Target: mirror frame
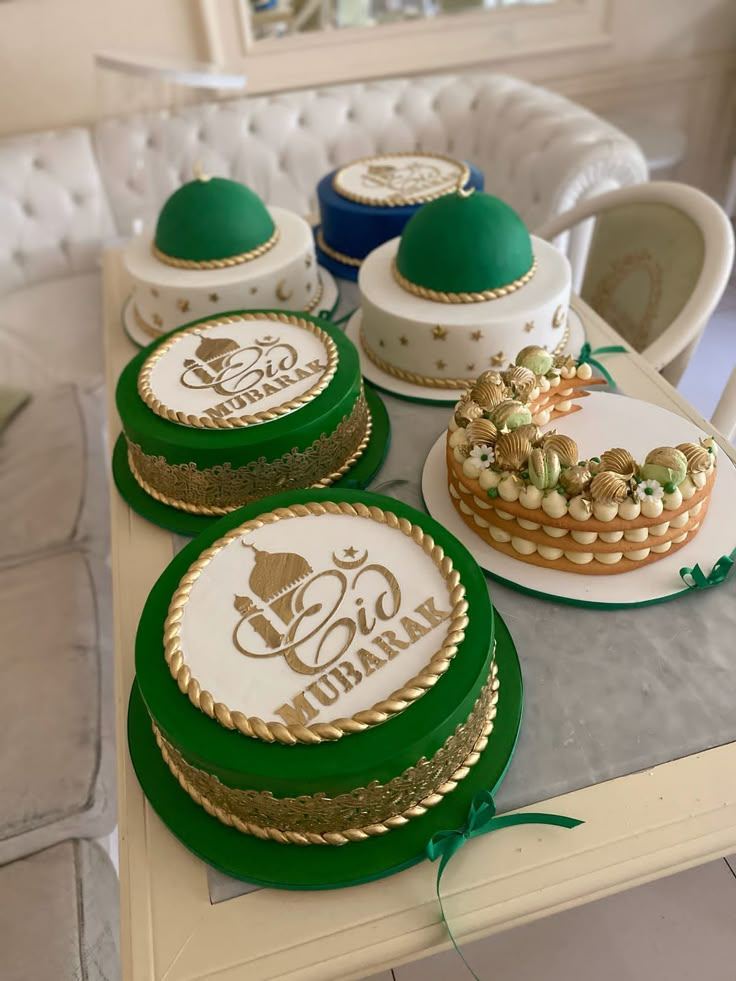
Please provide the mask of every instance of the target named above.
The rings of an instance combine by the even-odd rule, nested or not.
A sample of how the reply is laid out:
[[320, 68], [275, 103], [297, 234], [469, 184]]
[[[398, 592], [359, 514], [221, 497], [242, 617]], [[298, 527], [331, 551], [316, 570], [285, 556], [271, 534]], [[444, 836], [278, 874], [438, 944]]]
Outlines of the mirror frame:
[[549, 4], [486, 9], [371, 27], [310, 31], [273, 39], [254, 40], [245, 0], [199, 0], [200, 14], [210, 61], [242, 70], [248, 75], [247, 93], [256, 94], [371, 79], [487, 67], [495, 61], [550, 54], [609, 44], [611, 40], [609, 9], [611, 0], [558, 0]]

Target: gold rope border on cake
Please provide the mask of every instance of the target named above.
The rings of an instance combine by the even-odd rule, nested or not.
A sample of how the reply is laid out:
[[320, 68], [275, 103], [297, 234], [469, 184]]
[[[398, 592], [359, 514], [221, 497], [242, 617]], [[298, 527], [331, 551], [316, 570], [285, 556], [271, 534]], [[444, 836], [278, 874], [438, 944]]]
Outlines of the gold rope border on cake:
[[[337, 371], [338, 358], [337, 347], [332, 339], [321, 327], [300, 317], [285, 313], [264, 312], [260, 313], [243, 313], [236, 316], [213, 318], [180, 331], [157, 347], [146, 359], [139, 374], [137, 386], [139, 395], [144, 403], [157, 415], [168, 421], [201, 429], [235, 429], [262, 422], [273, 420], [309, 403], [326, 389]], [[300, 396], [289, 400], [271, 409], [243, 416], [213, 419], [209, 417], [192, 415], [172, 409], [155, 396], [152, 389], [150, 379], [154, 366], [183, 336], [195, 334], [212, 327], [248, 321], [259, 321], [263, 320], [292, 325], [304, 329], [318, 338], [324, 345], [327, 355], [326, 370], [317, 383]]]
[[[142, 316], [136, 304], [132, 303], [133, 316], [137, 326], [153, 339], [158, 339], [170, 331], [157, 328], [147, 322]], [[322, 298], [324, 291], [324, 285], [321, 275], [318, 275], [318, 287], [315, 294], [306, 306], [300, 310], [304, 313], [311, 313], [319, 303]]]
[[[470, 178], [470, 169], [464, 162], [453, 158], [445, 154], [417, 150], [378, 154], [361, 157], [354, 160], [337, 170], [333, 177], [332, 187], [339, 196], [355, 202], [373, 207], [396, 207], [424, 203], [435, 200], [452, 192], [458, 187], [462, 188]], [[385, 160], [395, 157], [406, 157], [408, 156], [420, 156], [443, 161], [460, 168], [460, 173], [453, 183], [447, 190], [432, 192], [410, 198], [396, 197], [385, 200], [380, 200], [343, 189], [338, 186], [338, 178], [349, 168], [362, 163]]]
[[[361, 347], [367, 356], [379, 369], [392, 376], [409, 383], [430, 388], [463, 390], [472, 387], [475, 383], [477, 376], [470, 378], [450, 378], [446, 379], [423, 375], [397, 367], [379, 356], [368, 345], [364, 330], [361, 324], [359, 335]], [[551, 353], [555, 357], [563, 351], [569, 339], [569, 326], [567, 322], [561, 340]]]
[[[196, 707], [228, 729], [236, 729], [244, 735], [269, 742], [314, 744], [339, 739], [346, 734], [361, 732], [401, 712], [430, 689], [447, 670], [465, 635], [468, 605], [464, 587], [451, 559], [421, 527], [380, 508], [359, 503], [325, 501], [294, 505], [265, 513], [233, 529], [203, 552], [186, 573], [172, 597], [164, 627], [165, 658], [172, 676], [181, 690]], [[230, 709], [201, 687], [186, 663], [180, 644], [180, 624], [192, 587], [213, 557], [234, 539], [242, 537], [250, 531], [287, 519], [323, 514], [344, 515], [371, 520], [397, 530], [411, 539], [432, 561], [446, 582], [452, 607], [446, 639], [420, 672], [383, 700], [349, 718], [340, 718], [327, 723], [313, 723], [307, 726], [268, 722]]]
[[363, 841], [406, 825], [410, 820], [421, 817], [438, 804], [467, 776], [486, 748], [496, 719], [499, 685], [496, 665], [494, 660], [491, 676], [468, 719], [461, 729], [473, 722], [473, 716], [487, 691], [491, 691], [491, 698], [480, 732], [472, 748], [446, 780], [434, 788], [416, 803], [396, 814], [376, 823], [357, 828], [348, 828], [338, 832], [283, 831], [274, 827], [266, 827], [245, 820], [216, 804], [195, 787], [182, 768], [181, 763], [189, 770], [197, 770], [189, 764], [166, 741], [153, 721], [152, 728], [161, 754], [170, 771], [185, 792], [211, 816], [245, 834], [283, 844], [340, 846], [352, 842]]
[[396, 257], [393, 258], [391, 266], [393, 276], [398, 285], [403, 289], [423, 299], [450, 304], [461, 304], [485, 302], [505, 297], [517, 291], [532, 279], [537, 269], [537, 260], [535, 256], [530, 269], [522, 276], [506, 285], [492, 289], [476, 292], [457, 292], [439, 291], [416, 284], [405, 278], [398, 269]]
[[[228, 506], [211, 506], [187, 502], [168, 495], [153, 487], [141, 474], [134, 460], [132, 446], [126, 437], [128, 445], [127, 457], [129, 467], [134, 478], [141, 488], [156, 501], [187, 513], [204, 516], [224, 516], [251, 502], [245, 502]], [[372, 430], [372, 417], [362, 391], [350, 416], [343, 419], [349, 423], [354, 416], [364, 409], [367, 417], [363, 436], [358, 446], [337, 470], [309, 485], [309, 489], [316, 489], [328, 487], [347, 473], [362, 456], [370, 441]]]
[[154, 242], [151, 243], [151, 251], [155, 258], [167, 265], [177, 268], [189, 270], [202, 270], [225, 269], [248, 262], [263, 255], [272, 249], [279, 240], [280, 234], [278, 227], [274, 227], [272, 235], [262, 244], [248, 251], [220, 259], [206, 260], [188, 260], [170, 256], [158, 249]]
[[354, 258], [338, 251], [334, 249], [326, 243], [321, 226], [317, 231], [316, 238], [318, 247], [328, 256], [345, 265], [358, 268], [362, 265], [363, 260]]

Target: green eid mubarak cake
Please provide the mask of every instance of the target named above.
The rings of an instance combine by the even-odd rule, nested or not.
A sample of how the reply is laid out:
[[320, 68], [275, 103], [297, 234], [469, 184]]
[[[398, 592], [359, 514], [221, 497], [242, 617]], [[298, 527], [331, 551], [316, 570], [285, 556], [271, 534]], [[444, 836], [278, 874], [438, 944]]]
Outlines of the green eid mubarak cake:
[[[284, 844], [337, 845], [362, 842], [405, 827], [450, 797], [462, 797], [461, 789], [486, 749], [503, 686], [497, 670], [494, 618], [484, 578], [468, 551], [430, 518], [390, 498], [334, 490], [283, 495], [225, 519], [189, 548], [189, 564], [176, 559], [149, 599], [137, 636], [136, 678], [161, 755], [182, 789], [213, 817], [245, 834]], [[498, 767], [499, 775], [507, 763], [510, 745]]]
[[381, 370], [405, 382], [437, 388], [467, 388], [484, 369], [503, 366], [522, 345], [533, 343], [558, 353], [565, 347], [572, 273], [567, 259], [551, 245], [529, 234], [518, 214], [508, 204], [487, 193], [460, 190], [423, 206], [409, 221], [400, 237], [377, 248], [363, 261], [359, 276], [362, 315], [361, 342], [365, 351]]
[[120, 376], [116, 395], [130, 473], [148, 498], [191, 515], [218, 516], [281, 490], [330, 485], [361, 459], [371, 435], [372, 421], [362, 384], [357, 351], [341, 331], [322, 321], [275, 310], [218, 317], [180, 330], [132, 360]]
[[140, 335], [152, 339], [195, 320], [246, 307], [284, 309], [308, 312], [317, 309], [324, 290], [315, 257], [314, 244], [310, 227], [301, 217], [283, 208], [267, 207], [252, 190], [235, 181], [200, 174], [196, 179], [183, 185], [165, 202], [153, 234], [149, 228], [133, 238], [124, 251], [124, 264], [133, 281], [132, 318]]

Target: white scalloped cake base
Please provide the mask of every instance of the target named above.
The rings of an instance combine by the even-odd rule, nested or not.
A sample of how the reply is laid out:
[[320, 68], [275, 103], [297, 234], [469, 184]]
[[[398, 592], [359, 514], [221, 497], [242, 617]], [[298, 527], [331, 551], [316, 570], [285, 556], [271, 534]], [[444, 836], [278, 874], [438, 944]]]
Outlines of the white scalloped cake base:
[[[358, 349], [363, 377], [378, 388], [401, 397], [445, 404], [449, 403], [453, 404], [459, 400], [461, 392], [457, 389], [447, 389], [431, 388], [406, 382], [383, 371], [372, 361], [365, 352], [360, 341], [361, 312], [358, 308], [348, 322], [345, 333]], [[564, 353], [577, 357], [586, 339], [584, 326], [577, 312], [571, 307], [568, 314], [569, 334]], [[524, 345], [523, 341], [519, 345], [520, 350]]]
[[[723, 453], [719, 453], [717, 475], [707, 515], [695, 538], [673, 555], [624, 574], [605, 576], [588, 576], [541, 568], [510, 557], [492, 548], [466, 526], [454, 506], [448, 492], [444, 432], [429, 452], [422, 475], [422, 491], [427, 510], [466, 546], [483, 569], [512, 587], [533, 591], [549, 598], [576, 603], [618, 606], [654, 603], [688, 591], [678, 573], [681, 568], [699, 565], [707, 575], [717, 560], [736, 546], [736, 469]], [[554, 428], [576, 439], [582, 458], [599, 453], [612, 446], [625, 445], [640, 461], [653, 447], [691, 441], [696, 442], [706, 434], [688, 420], [656, 405], [610, 393], [592, 392], [581, 404], [581, 410], [544, 428]]]
[[[124, 303], [121, 314], [123, 328], [132, 342], [141, 348], [146, 347], [155, 340], [139, 326], [135, 320], [131, 293]], [[320, 277], [322, 281], [323, 289], [322, 296], [316, 310], [309, 314], [313, 316], [319, 316], [324, 310], [330, 315], [334, 310], [339, 300], [339, 288], [333, 274], [320, 265]], [[214, 318], [218, 314], [213, 314]]]

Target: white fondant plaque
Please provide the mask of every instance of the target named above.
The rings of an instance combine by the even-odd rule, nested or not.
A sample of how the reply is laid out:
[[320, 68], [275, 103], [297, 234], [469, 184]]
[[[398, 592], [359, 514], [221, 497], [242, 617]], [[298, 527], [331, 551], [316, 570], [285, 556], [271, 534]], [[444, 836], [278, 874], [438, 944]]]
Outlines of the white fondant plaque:
[[152, 354], [143, 367], [139, 384], [142, 397], [154, 410], [170, 419], [172, 412], [182, 424], [209, 428], [253, 425], [290, 412], [307, 402], [325, 388], [336, 368], [336, 352], [333, 342], [324, 331], [304, 320], [299, 324], [278, 320], [245, 319], [194, 327], [179, 334]]
[[336, 173], [333, 182], [334, 189], [343, 196], [370, 205], [393, 206], [423, 202], [446, 194], [465, 184], [469, 176], [469, 170], [465, 164], [447, 157], [429, 154], [406, 154], [398, 153], [361, 159], [345, 166]]
[[409, 536], [374, 519], [347, 515], [320, 514], [284, 518], [231, 539], [212, 556], [192, 586], [181, 617], [179, 645], [192, 677], [218, 701], [235, 711], [270, 722], [305, 725], [347, 717], [371, 708], [424, 670], [434, 654], [442, 649], [452, 622], [452, 605], [447, 581], [430, 556]]

